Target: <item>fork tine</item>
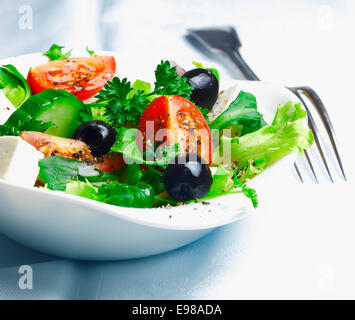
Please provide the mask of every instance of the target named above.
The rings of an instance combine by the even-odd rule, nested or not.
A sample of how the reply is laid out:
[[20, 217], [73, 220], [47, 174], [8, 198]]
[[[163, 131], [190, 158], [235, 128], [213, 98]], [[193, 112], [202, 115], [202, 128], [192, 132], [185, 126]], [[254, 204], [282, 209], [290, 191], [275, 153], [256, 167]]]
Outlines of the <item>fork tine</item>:
[[329, 169], [328, 163], [327, 163], [325, 155], [323, 151], [322, 145], [321, 141], [319, 137], [319, 131], [310, 112], [309, 111], [308, 107], [306, 108], [307, 112], [309, 121], [309, 125], [313, 133], [314, 139], [316, 143], [317, 147], [318, 150], [321, 156], [322, 161], [330, 179], [333, 184], [334, 182], [334, 181]]
[[314, 169], [313, 164], [310, 158], [309, 154], [307, 150], [304, 150], [304, 153], [309, 166], [313, 175], [314, 179], [317, 184], [319, 183], [317, 176]]
[[[322, 143], [319, 137], [319, 132], [318, 128], [308, 107], [300, 93], [297, 90], [299, 89], [294, 87], [295, 88], [288, 88], [297, 96], [304, 106], [307, 112], [308, 118], [308, 122], [309, 126], [311, 129], [319, 152], [324, 166], [326, 170], [331, 182], [334, 183], [334, 181], [330, 171], [329, 168], [324, 152], [323, 153], [324, 145], [322, 148]], [[304, 150], [305, 152], [307, 161], [310, 165], [311, 170], [314, 176], [316, 181], [318, 181], [318, 180], [315, 174], [313, 166], [311, 163], [308, 153]]]
[[316, 109], [324, 125], [336, 156], [337, 161], [343, 177], [345, 181], [347, 180], [341, 159], [338, 149], [335, 134], [332, 123], [330, 119], [329, 115], [323, 103], [318, 95], [312, 88], [308, 87], [298, 87], [295, 89], [302, 91], [308, 98]]
[[294, 167], [297, 174], [302, 184], [303, 182], [304, 184], [304, 181], [301, 174], [297, 164], [298, 163], [294, 162]]

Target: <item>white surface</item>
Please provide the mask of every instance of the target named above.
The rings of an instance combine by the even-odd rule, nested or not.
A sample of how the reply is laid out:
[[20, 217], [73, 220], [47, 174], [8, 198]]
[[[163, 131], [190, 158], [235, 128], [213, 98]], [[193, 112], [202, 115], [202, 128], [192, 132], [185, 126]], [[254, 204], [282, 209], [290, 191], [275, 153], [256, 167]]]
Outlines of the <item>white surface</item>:
[[14, 183], [20, 186], [31, 187], [35, 184], [39, 171], [38, 161], [44, 158], [44, 155], [29, 144], [19, 137], [8, 136], [0, 137], [0, 183], [1, 180]]
[[[106, 299], [165, 298], [169, 299], [234, 298], [339, 298], [355, 298], [355, 263], [354, 150], [354, 101], [355, 47], [350, 34], [355, 28], [355, 2], [351, 0], [287, 0], [279, 1], [205, 0], [187, 1], [183, 0], [155, 1], [122, 0], [110, 5], [105, 16], [99, 23], [104, 32], [100, 37], [100, 47], [136, 54], [135, 61], [138, 65], [153, 65], [161, 58], [173, 58], [189, 67], [192, 59], [204, 62], [206, 66], [216, 66], [221, 71], [223, 79], [233, 77], [233, 67], [197, 52], [182, 39], [186, 28], [216, 24], [237, 26], [243, 45], [242, 54], [261, 79], [291, 85], [311, 85], [320, 94], [332, 118], [348, 178], [347, 184], [333, 171], [337, 183], [331, 184], [316, 166], [321, 185], [315, 185], [306, 174], [306, 184], [299, 184], [290, 169], [282, 178], [287, 185], [270, 183], [269, 188], [260, 190], [260, 207], [257, 212], [239, 222], [217, 230], [198, 242], [170, 253], [147, 259], [110, 263], [80, 263], [52, 258], [23, 248], [2, 237], [0, 243], [0, 298], [21, 298], [60, 299], [71, 298]], [[92, 27], [92, 22], [83, 15], [81, 20], [76, 19], [84, 31], [76, 33], [66, 26], [70, 18], [59, 21], [45, 11], [44, 20], [37, 19], [33, 30], [17, 30], [18, 8], [15, 2], [13, 32], [8, 33], [9, 27], [2, 28], [5, 39], [17, 33], [25, 40], [2, 48], [2, 57], [18, 54], [19, 50], [26, 52], [46, 50], [54, 40], [74, 48], [77, 44], [94, 46], [90, 33], [84, 26]], [[24, 291], [18, 288], [18, 266], [29, 263], [34, 269], [34, 290]], [[49, 40], [49, 27], [51, 23], [56, 27]], [[47, 39], [45, 43], [39, 43], [39, 34]], [[9, 1], [3, 0], [5, 8], [9, 8]], [[44, 7], [50, 1], [44, 0], [40, 3]], [[118, 63], [119, 71], [125, 67]]]
[[[33, 164], [33, 155], [24, 154], [25, 147], [30, 146], [18, 137], [2, 137], [0, 141], [0, 153], [2, 144], [8, 146], [10, 142], [20, 144], [21, 148], [15, 148], [14, 156], [7, 158], [4, 150], [2, 159], [7, 161], [12, 169], [6, 178], [14, 183], [6, 184], [0, 181], [0, 201], [2, 205], [0, 212], [0, 231], [6, 235], [24, 245], [46, 253], [69, 258], [95, 260], [112, 260], [138, 258], [165, 252], [187, 244], [201, 237], [215, 228], [241, 219], [253, 211], [250, 200], [241, 195], [228, 195], [208, 201], [211, 205], [196, 204], [168, 209], [143, 209], [125, 208], [108, 205], [83, 198], [35, 188], [21, 188], [25, 178], [38, 176], [38, 166]], [[259, 82], [238, 81], [234, 87], [234, 93], [237, 97], [240, 90], [252, 92], [256, 96], [260, 110], [268, 122], [272, 121], [278, 105], [296, 99], [289, 91], [280, 86]], [[259, 189], [267, 188], [269, 183], [267, 177], [280, 175], [283, 171], [286, 172], [295, 157], [288, 157], [259, 176], [250, 184]], [[9, 59], [23, 74], [43, 58], [40, 54], [32, 54]]]
[[11, 115], [16, 109], [12, 104], [7, 98], [3, 92], [4, 91], [0, 90], [0, 125], [3, 125], [8, 119]]

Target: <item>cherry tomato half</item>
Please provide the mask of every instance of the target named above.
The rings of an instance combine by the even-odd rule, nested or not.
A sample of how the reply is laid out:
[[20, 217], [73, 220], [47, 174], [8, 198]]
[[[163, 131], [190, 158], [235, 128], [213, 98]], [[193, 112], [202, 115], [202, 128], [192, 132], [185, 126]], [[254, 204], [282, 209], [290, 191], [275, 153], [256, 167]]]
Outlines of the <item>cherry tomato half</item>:
[[35, 94], [47, 89], [62, 89], [74, 95], [81, 100], [86, 100], [96, 95], [104, 86], [107, 82], [112, 79], [116, 71], [116, 65], [115, 58], [111, 56], [95, 56], [89, 57], [67, 59], [51, 61], [51, 62], [31, 68], [28, 75], [27, 80], [30, 86], [32, 93]]
[[139, 139], [138, 134], [142, 133], [143, 143], [141, 149], [146, 150], [146, 148], [154, 145], [165, 144], [174, 144], [179, 143], [182, 154], [192, 153], [196, 153], [208, 163], [212, 163], [212, 142], [210, 130], [204, 117], [197, 107], [190, 101], [185, 98], [178, 96], [162, 96], [154, 100], [145, 110], [138, 125], [139, 130], [136, 141], [139, 147]]

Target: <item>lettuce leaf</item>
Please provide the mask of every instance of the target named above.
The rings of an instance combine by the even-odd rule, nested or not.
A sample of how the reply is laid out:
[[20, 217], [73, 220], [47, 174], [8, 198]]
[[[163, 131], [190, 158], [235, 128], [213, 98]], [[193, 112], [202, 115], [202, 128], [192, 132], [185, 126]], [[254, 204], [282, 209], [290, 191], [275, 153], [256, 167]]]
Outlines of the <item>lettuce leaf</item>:
[[69, 194], [75, 195], [89, 199], [98, 200], [98, 195], [97, 197], [98, 192], [98, 188], [94, 186], [89, 182], [88, 181], [84, 182], [80, 181], [75, 181], [75, 180], [68, 183], [67, 183], [65, 188], [65, 192]]
[[115, 182], [116, 183], [106, 184], [101, 186], [98, 192], [100, 196], [104, 197], [103, 202], [114, 205], [126, 207], [145, 208], [152, 208], [154, 204], [155, 200], [155, 196], [153, 188], [149, 185], [143, 182], [139, 182], [135, 185], [129, 185], [121, 183]]
[[257, 105], [255, 96], [247, 92], [241, 91], [238, 96], [223, 113], [216, 118], [210, 126], [211, 129], [217, 129], [222, 130], [226, 128], [230, 128], [233, 126], [238, 126], [240, 133], [239, 135], [242, 136], [248, 133], [256, 131], [266, 125], [266, 123], [263, 118], [261, 114], [257, 110]]
[[250, 133], [238, 138], [231, 138], [223, 136], [221, 139], [221, 146], [219, 150], [221, 156], [223, 153], [223, 146], [230, 145], [231, 157], [231, 162], [236, 162], [240, 171], [247, 168], [251, 161], [256, 169], [265, 169], [280, 159], [293, 152], [301, 152], [311, 146], [313, 142], [313, 134], [304, 124], [304, 119], [306, 116], [306, 111], [297, 103], [289, 102], [283, 106], [279, 106], [274, 119], [272, 125], [266, 126], [254, 132]]
[[255, 190], [247, 186], [246, 183], [241, 181], [237, 176], [238, 172], [226, 168], [222, 166], [219, 166], [216, 172], [213, 176], [213, 182], [210, 190], [206, 197], [199, 200], [206, 200], [218, 197], [223, 195], [230, 194], [243, 194], [250, 199], [255, 209], [258, 205], [258, 199], [257, 194]]
[[116, 152], [122, 153], [126, 164], [131, 164], [135, 163], [148, 165], [155, 166], [166, 167], [179, 153], [179, 144], [158, 147], [156, 150], [148, 149], [143, 155], [139, 150], [136, 141], [135, 137], [138, 129], [128, 128], [122, 127], [117, 129], [117, 136], [116, 141], [111, 150], [111, 151]]
[[4, 65], [0, 67], [0, 87], [3, 91], [8, 100], [17, 108], [25, 101], [31, 96], [31, 91], [29, 86], [26, 80], [22, 75], [13, 65], [9, 64], [10, 65]]
[[108, 184], [104, 184], [100, 186], [95, 186], [88, 181], [71, 181], [66, 184], [65, 191], [66, 193], [102, 202], [114, 205], [126, 207], [145, 208], [152, 208], [155, 201], [155, 195], [151, 186], [145, 183], [139, 182], [135, 185], [131, 185], [115, 182]]

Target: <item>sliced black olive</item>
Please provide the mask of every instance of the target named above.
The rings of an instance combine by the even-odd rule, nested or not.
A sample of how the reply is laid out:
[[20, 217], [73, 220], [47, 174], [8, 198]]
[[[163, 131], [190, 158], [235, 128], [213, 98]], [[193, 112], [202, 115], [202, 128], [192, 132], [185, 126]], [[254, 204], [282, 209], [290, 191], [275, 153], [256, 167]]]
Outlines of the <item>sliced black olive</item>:
[[209, 166], [201, 158], [201, 157], [195, 154], [188, 154], [175, 158], [168, 166], [165, 172], [164, 179], [164, 183], [166, 190], [172, 199], [179, 202], [187, 201], [202, 198], [208, 194], [212, 184], [212, 175]]
[[115, 142], [116, 138], [116, 130], [112, 126], [107, 123], [103, 121], [96, 120], [92, 121], [86, 122], [79, 126], [74, 133], [73, 139], [79, 140], [85, 142], [88, 146], [90, 150], [93, 155], [98, 157], [107, 154], [110, 150]]
[[194, 89], [191, 95], [191, 100], [200, 107], [205, 108], [211, 110], [213, 106], [216, 102], [218, 97], [219, 89], [219, 84], [218, 80], [214, 74], [210, 71], [205, 69], [198, 68], [186, 72], [183, 76], [187, 78], [189, 83]]

